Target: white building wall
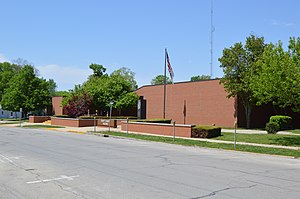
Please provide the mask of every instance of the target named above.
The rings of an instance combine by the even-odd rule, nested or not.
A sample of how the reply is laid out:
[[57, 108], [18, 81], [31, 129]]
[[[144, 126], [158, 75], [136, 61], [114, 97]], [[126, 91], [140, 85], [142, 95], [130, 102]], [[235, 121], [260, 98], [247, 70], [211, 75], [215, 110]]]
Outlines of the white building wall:
[[4, 110], [0, 108], [0, 118], [20, 118], [20, 112], [15, 112]]

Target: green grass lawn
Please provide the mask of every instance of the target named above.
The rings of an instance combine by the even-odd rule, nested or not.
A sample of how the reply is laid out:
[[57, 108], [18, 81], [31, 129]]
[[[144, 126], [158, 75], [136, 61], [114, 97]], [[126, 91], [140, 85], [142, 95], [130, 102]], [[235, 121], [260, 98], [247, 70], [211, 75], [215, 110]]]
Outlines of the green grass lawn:
[[292, 132], [293, 133], [300, 134], [300, 129], [295, 129], [293, 130], [287, 130], [287, 132]]
[[0, 125], [14, 124], [19, 124], [21, 122], [13, 121], [6, 121], [8, 122], [0, 123]]
[[[21, 119], [17, 118], [0, 118], [0, 121], [18, 121]], [[24, 118], [20, 120], [23, 122], [28, 122], [29, 121], [28, 118]]]
[[[150, 141], [161, 142], [165, 143], [182, 145], [187, 146], [193, 146], [211, 148], [215, 148], [229, 150], [234, 150], [233, 148], [233, 144], [214, 143], [201, 141], [184, 139], [180, 138], [175, 138], [174, 142], [172, 137], [149, 136], [151, 135], [130, 134], [126, 135], [125, 133], [115, 132], [98, 132], [101, 134], [106, 134], [115, 136], [132, 138], [137, 139]], [[236, 151], [240, 151], [257, 153], [268, 154], [277, 155], [290, 156], [298, 158], [300, 157], [300, 150], [282, 149], [278, 149], [266, 147], [251, 146], [241, 145], [237, 145]]]
[[45, 125], [25, 125], [21, 127], [28, 128], [36, 128], [34, 129], [39, 128], [66, 128], [62, 126]]
[[[276, 145], [289, 146], [296, 146], [300, 147], [300, 136], [294, 135], [290, 135], [272, 134], [237, 134], [237, 142], [247, 142], [251, 143], [268, 144]], [[223, 132], [222, 135], [222, 136], [215, 138], [211, 138], [217, 140], [234, 141], [234, 133], [227, 133]]]

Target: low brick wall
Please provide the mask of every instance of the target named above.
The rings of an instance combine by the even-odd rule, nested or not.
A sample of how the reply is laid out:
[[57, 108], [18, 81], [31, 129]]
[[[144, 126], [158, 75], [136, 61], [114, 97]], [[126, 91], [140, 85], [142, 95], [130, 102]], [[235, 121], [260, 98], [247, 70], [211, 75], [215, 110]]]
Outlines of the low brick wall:
[[49, 116], [29, 116], [29, 123], [42, 123], [46, 121], [51, 119], [51, 117]]
[[[151, 134], [162, 135], [173, 136], [173, 124], [152, 123], [137, 122], [129, 122], [128, 125], [128, 131], [143, 133], [147, 133]], [[175, 136], [178, 137], [189, 137], [189, 139], [192, 135], [192, 127], [195, 125], [190, 125], [176, 124], [175, 127]], [[122, 122], [121, 126], [121, 130], [125, 131], [127, 130], [127, 126], [126, 122]]]
[[109, 123], [110, 125], [110, 127], [113, 128], [117, 128], [117, 120], [111, 119], [113, 120], [105, 119], [98, 119], [97, 122], [97, 126], [104, 127], [109, 127]]
[[[83, 119], [71, 118], [67, 118], [51, 117], [51, 124], [54, 125], [62, 126], [77, 127], [81, 127], [94, 126], [94, 120], [92, 119]], [[97, 126], [97, 122], [96, 120], [96, 124]]]

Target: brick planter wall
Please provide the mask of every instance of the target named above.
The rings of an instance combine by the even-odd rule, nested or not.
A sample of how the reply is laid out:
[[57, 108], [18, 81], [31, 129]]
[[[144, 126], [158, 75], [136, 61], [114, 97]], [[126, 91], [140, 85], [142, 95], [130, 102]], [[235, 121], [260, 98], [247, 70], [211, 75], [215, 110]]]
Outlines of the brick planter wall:
[[29, 116], [29, 123], [42, 123], [46, 121], [51, 119], [50, 116]]
[[[54, 125], [62, 126], [77, 127], [81, 127], [94, 126], [94, 120], [92, 119], [84, 119], [68, 118], [63, 118], [55, 117], [51, 117], [51, 124]], [[97, 126], [97, 122], [96, 120], [96, 124]]]
[[113, 120], [105, 119], [98, 119], [97, 122], [97, 126], [104, 127], [109, 127], [109, 123], [110, 123], [110, 127], [113, 128], [117, 128], [117, 120], [111, 119]]
[[[129, 122], [128, 125], [128, 131], [153, 134], [160, 135], [174, 136], [173, 135], [173, 124], [166, 124], [154, 123], [134, 122]], [[175, 136], [178, 137], [191, 137], [192, 127], [195, 125], [190, 125], [176, 124], [175, 127]], [[125, 131], [127, 130], [127, 126], [126, 122], [122, 122], [121, 126], [121, 130]]]

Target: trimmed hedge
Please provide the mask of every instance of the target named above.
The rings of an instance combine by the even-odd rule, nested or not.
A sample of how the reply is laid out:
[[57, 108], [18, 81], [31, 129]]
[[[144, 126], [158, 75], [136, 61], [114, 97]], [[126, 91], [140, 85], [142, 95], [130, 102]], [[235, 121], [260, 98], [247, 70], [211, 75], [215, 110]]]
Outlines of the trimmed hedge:
[[160, 119], [156, 118], [158, 119], [148, 119], [134, 120], [134, 122], [140, 122], [155, 123], [162, 123], [171, 124], [171, 121], [173, 120], [169, 119]]
[[192, 128], [192, 138], [211, 138], [221, 136], [221, 129], [220, 127], [212, 126], [204, 126], [198, 125]]
[[269, 121], [266, 125], [266, 128], [265, 128], [269, 135], [270, 134], [276, 134], [280, 129], [280, 127], [278, 123], [270, 122]]
[[281, 130], [288, 130], [293, 128], [291, 126], [292, 118], [293, 117], [280, 115], [274, 115], [276, 116], [271, 116], [268, 123], [266, 125], [266, 131], [271, 134], [274, 134]]

